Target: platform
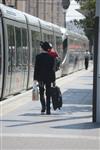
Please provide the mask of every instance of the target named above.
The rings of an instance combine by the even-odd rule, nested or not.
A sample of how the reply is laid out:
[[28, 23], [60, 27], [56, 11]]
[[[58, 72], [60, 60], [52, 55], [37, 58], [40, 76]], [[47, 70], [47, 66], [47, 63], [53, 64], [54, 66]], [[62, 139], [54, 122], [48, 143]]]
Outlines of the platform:
[[54, 111], [52, 108], [51, 115], [40, 115], [41, 106], [40, 108], [40, 102], [38, 101], [33, 102], [31, 99], [31, 95], [32, 91], [31, 90], [23, 93], [14, 97], [10, 97], [7, 101], [2, 102], [1, 107], [1, 150], [100, 150], [100, 124], [92, 123], [92, 104], [93, 82], [93, 69], [91, 65], [88, 70], [84, 69], [64, 77], [57, 80], [57, 84], [61, 89], [63, 97], [63, 106], [61, 110]]

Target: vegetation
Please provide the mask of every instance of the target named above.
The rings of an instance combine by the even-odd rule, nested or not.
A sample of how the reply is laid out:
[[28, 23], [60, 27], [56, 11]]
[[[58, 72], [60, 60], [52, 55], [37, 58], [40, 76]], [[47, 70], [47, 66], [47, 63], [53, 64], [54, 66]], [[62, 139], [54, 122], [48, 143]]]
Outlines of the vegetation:
[[96, 0], [76, 0], [79, 4], [80, 2], [80, 7], [81, 5], [80, 9], [83, 13], [84, 15], [85, 13], [85, 19], [79, 21], [75, 20], [74, 22], [77, 24], [78, 24], [82, 25], [80, 26], [83, 27], [86, 35], [89, 39], [90, 41], [90, 46], [92, 46], [94, 42], [94, 34], [95, 20], [95, 10]]

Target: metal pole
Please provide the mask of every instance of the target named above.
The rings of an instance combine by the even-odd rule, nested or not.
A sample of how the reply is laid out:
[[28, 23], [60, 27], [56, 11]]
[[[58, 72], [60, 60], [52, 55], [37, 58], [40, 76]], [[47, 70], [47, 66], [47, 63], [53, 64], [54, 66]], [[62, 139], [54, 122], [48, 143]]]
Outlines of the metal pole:
[[36, 16], [39, 17], [39, 0], [36, 0]]
[[95, 35], [94, 48], [94, 65], [93, 78], [93, 122], [96, 122], [96, 112], [97, 98], [97, 63], [98, 49], [98, 24], [99, 20], [97, 16], [95, 19]]
[[66, 29], [66, 11], [64, 9], [64, 26]]
[[46, 0], [44, 0], [44, 20], [46, 20]]
[[53, 20], [54, 22], [53, 17], [53, 0], [51, 2], [51, 22], [54, 23]]
[[100, 46], [99, 40], [100, 36], [99, 32], [100, 28], [99, 30], [100, 26], [99, 28], [100, 21], [99, 23], [100, 19], [100, 0], [96, 0], [96, 10], [95, 25], [95, 37], [94, 52], [94, 67], [93, 82], [93, 122], [100, 122], [100, 96], [99, 92], [100, 84], [100, 69], [99, 71], [100, 66], [99, 62], [100, 60], [99, 61], [100, 57], [99, 59], [100, 53], [100, 48], [99, 50]]

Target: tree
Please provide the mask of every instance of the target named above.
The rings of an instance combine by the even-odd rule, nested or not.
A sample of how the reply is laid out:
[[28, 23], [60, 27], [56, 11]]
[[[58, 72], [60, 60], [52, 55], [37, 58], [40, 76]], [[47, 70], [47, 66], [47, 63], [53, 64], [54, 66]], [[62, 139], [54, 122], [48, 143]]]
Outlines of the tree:
[[94, 35], [95, 20], [95, 8], [96, 0], [77, 0], [75, 1], [79, 2], [81, 7], [80, 6], [80, 10], [84, 13], [82, 14], [85, 14], [85, 19], [78, 21], [75, 20], [75, 23], [76, 21], [78, 25], [79, 23], [84, 29], [86, 35], [89, 39], [90, 41], [90, 45], [91, 47], [94, 43], [94, 37], [95, 33]]

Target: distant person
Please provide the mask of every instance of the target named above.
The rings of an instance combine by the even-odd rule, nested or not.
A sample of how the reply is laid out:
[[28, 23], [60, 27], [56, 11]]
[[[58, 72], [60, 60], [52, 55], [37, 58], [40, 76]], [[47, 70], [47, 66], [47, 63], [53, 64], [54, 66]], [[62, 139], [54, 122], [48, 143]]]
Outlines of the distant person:
[[90, 51], [86, 50], [85, 57], [85, 68], [87, 71], [89, 64], [89, 52]]
[[[36, 56], [35, 64], [34, 75], [34, 80], [38, 81], [40, 94], [40, 100], [42, 108], [41, 110], [41, 114], [44, 114], [46, 112], [47, 115], [50, 115], [51, 113], [50, 108], [51, 86], [52, 83], [55, 83], [55, 72], [54, 67], [55, 61], [55, 57], [53, 57], [48, 53], [48, 49], [52, 48], [51, 47], [49, 43], [47, 42], [40, 42], [40, 45], [42, 49], [42, 52]], [[46, 89], [46, 93], [45, 92]], [[46, 96], [44, 95], [46, 94]]]

